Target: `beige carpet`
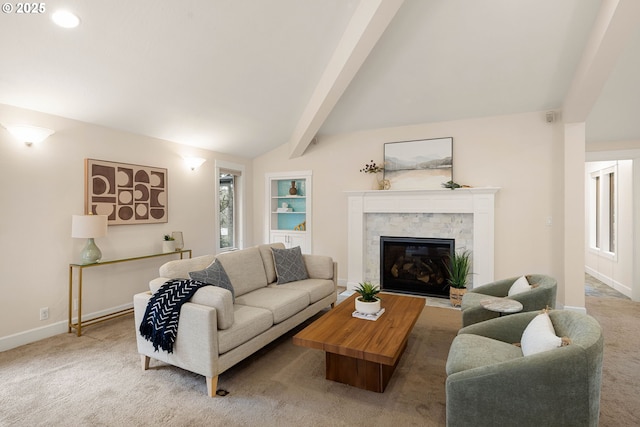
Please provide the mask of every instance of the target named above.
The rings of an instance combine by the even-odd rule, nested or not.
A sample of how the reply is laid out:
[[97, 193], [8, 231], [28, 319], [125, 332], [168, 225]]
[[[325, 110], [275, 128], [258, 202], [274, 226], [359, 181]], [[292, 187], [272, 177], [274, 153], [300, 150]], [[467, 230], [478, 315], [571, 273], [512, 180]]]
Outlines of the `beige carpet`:
[[[133, 319], [128, 317], [87, 328], [83, 337], [66, 334], [0, 353], [0, 426], [144, 426], [148, 425], [195, 426], [437, 426], [445, 426], [445, 363], [450, 343], [460, 325], [460, 311], [426, 306], [415, 327], [404, 355], [386, 391], [382, 395], [324, 380], [324, 355], [320, 351], [293, 346], [289, 334], [220, 376], [219, 387], [229, 391], [228, 396], [211, 399], [205, 396], [205, 378], [173, 367], [152, 362], [152, 370], [142, 372], [135, 346]], [[639, 384], [640, 370], [637, 353], [640, 348], [639, 335], [634, 331], [640, 318], [640, 304], [628, 301], [588, 298], [588, 310], [602, 323], [605, 330], [605, 363], [601, 410], [601, 426], [640, 426]]]

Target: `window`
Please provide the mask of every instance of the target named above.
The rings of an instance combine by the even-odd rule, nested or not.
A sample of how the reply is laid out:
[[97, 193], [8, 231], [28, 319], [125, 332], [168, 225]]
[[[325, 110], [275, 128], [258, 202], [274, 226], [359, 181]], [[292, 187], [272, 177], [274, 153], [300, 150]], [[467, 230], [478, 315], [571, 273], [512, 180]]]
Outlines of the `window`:
[[216, 204], [218, 207], [217, 216], [216, 236], [218, 252], [239, 249], [243, 247], [242, 240], [242, 205], [242, 174], [245, 166], [220, 161], [216, 161], [216, 167], [217, 185]]
[[590, 206], [590, 245], [594, 250], [612, 255], [616, 254], [616, 218], [617, 214], [616, 209], [616, 165], [600, 170], [591, 173], [590, 194], [591, 201]]
[[219, 177], [219, 215], [220, 249], [230, 249], [235, 248], [235, 241], [236, 243], [234, 228], [235, 230], [235, 198], [234, 189], [235, 177], [233, 174], [222, 172]]

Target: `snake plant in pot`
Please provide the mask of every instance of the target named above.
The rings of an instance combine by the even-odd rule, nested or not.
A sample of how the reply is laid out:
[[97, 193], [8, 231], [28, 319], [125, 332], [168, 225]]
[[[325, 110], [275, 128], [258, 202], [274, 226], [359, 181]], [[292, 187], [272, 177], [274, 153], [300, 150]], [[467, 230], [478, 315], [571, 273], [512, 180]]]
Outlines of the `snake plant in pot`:
[[369, 282], [362, 282], [354, 290], [361, 295], [355, 299], [355, 309], [359, 312], [369, 314], [374, 314], [380, 311], [381, 307], [379, 297], [376, 296], [380, 291], [379, 287]]
[[450, 287], [450, 301], [453, 306], [461, 306], [462, 297], [466, 292], [466, 288], [471, 266], [470, 251], [466, 250], [458, 252], [454, 252], [450, 260], [450, 264], [447, 268], [449, 274], [448, 283]]

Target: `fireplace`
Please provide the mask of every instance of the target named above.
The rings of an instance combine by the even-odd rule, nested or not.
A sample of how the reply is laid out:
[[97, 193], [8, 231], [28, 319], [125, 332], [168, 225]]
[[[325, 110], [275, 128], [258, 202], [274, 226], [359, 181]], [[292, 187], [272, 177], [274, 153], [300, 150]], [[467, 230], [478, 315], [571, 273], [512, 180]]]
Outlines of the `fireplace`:
[[[382, 280], [379, 276], [380, 269], [379, 236], [413, 236], [455, 239], [458, 249], [467, 249], [473, 252], [472, 283], [467, 287], [470, 288], [494, 281], [494, 224], [495, 196], [499, 189], [492, 187], [464, 188], [454, 190], [397, 190], [375, 191], [348, 191], [347, 238], [347, 290], [354, 290], [363, 280], [378, 283]], [[385, 223], [379, 225], [375, 224], [375, 233], [368, 234], [370, 220]], [[427, 227], [431, 223], [436, 224], [435, 228]], [[457, 227], [462, 222], [464, 227]]]
[[455, 249], [455, 239], [438, 238], [400, 237], [380, 236], [380, 288], [385, 291], [446, 298], [449, 296], [449, 287], [447, 282], [449, 275], [447, 267]]

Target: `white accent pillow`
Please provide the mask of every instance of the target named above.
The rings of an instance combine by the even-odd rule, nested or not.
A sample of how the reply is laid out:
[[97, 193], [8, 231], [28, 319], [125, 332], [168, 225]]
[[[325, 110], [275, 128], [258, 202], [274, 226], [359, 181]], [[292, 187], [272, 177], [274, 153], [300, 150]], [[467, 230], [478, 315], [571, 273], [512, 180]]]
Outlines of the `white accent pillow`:
[[528, 324], [523, 333], [521, 340], [521, 347], [524, 356], [532, 355], [538, 353], [554, 349], [562, 346], [562, 339], [556, 335], [553, 325], [548, 314], [545, 312], [538, 315]]
[[525, 292], [531, 289], [531, 287], [525, 276], [522, 276], [519, 278], [513, 283], [508, 292], [508, 296], [512, 296], [519, 293]]

